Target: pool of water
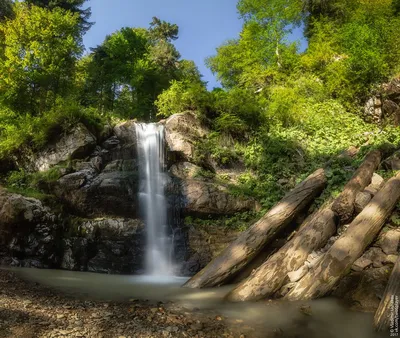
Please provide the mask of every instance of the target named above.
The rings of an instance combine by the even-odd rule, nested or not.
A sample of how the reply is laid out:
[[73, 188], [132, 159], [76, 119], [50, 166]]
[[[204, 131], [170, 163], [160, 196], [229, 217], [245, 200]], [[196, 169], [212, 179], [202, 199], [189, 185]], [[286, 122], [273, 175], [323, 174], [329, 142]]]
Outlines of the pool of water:
[[[372, 327], [373, 314], [350, 311], [341, 305], [337, 300], [328, 298], [307, 302], [266, 301], [251, 303], [227, 303], [223, 298], [233, 286], [207, 289], [194, 289], [180, 288], [188, 278], [178, 277], [110, 275], [82, 272], [77, 272], [57, 270], [45, 270], [21, 268], [11, 269], [22, 278], [55, 288], [65, 293], [72, 294], [77, 297], [111, 301], [122, 301], [132, 299], [139, 299], [157, 302], [172, 302], [190, 311], [213, 311], [233, 321], [238, 320], [243, 321], [244, 325], [252, 325], [269, 330], [273, 327], [288, 329], [301, 327], [302, 333], [299, 337], [303, 337], [305, 332], [309, 332], [309, 338], [372, 338], [377, 336]], [[310, 313], [306, 314], [298, 309], [302, 306], [306, 306]]]

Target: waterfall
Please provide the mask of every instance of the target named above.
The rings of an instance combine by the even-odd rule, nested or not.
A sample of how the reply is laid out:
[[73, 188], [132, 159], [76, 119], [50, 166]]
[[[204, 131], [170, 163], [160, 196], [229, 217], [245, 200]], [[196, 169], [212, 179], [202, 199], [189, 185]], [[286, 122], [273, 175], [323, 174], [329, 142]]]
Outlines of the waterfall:
[[171, 240], [168, 236], [167, 217], [167, 208], [165, 195], [166, 175], [164, 171], [165, 150], [164, 131], [164, 126], [153, 123], [147, 124], [141, 123], [136, 125], [137, 145], [140, 183], [139, 186], [139, 205], [140, 211], [145, 223], [147, 236], [146, 247], [146, 259], [145, 266], [146, 274], [167, 276], [173, 274], [171, 254]]

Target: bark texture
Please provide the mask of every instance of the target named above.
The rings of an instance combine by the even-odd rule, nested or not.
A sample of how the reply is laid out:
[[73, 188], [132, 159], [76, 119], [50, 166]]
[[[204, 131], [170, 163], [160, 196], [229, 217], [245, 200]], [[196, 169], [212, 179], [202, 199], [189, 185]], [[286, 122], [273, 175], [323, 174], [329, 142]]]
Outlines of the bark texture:
[[[385, 331], [389, 329], [393, 325], [395, 325], [394, 321], [399, 320], [399, 313], [400, 291], [400, 258], [399, 256], [393, 269], [387, 286], [384, 295], [378, 308], [375, 314], [374, 321], [375, 326], [377, 331]], [[397, 312], [395, 311], [397, 306]], [[397, 313], [397, 319], [395, 318]]]
[[333, 212], [329, 208], [325, 208], [315, 213], [312, 218], [307, 221], [293, 239], [288, 242], [276, 253], [252, 273], [250, 277], [241, 283], [227, 295], [227, 299], [231, 301], [241, 301], [258, 300], [272, 295], [273, 293], [281, 288], [288, 273], [297, 270], [302, 266], [311, 252], [323, 246], [336, 231], [335, 216]]
[[202, 270], [189, 280], [184, 286], [192, 288], [199, 288], [216, 286], [222, 284], [249, 263], [275, 235], [277, 232], [289, 224], [314, 198], [320, 194], [326, 185], [327, 180], [323, 169], [318, 169], [290, 192], [263, 217], [242, 234]]
[[348, 183], [345, 186], [342, 192], [333, 204], [332, 209], [339, 217], [341, 223], [346, 223], [350, 221], [354, 213], [355, 207], [355, 202], [357, 194], [365, 189], [370, 183], [375, 170], [376, 170], [380, 163], [381, 159], [381, 152], [377, 150], [369, 152], [365, 159]]
[[293, 289], [287, 294], [285, 298], [291, 300], [301, 300], [322, 297], [331, 291], [336, 285], [341, 278], [349, 272], [352, 265], [362, 254], [379, 232], [384, 224], [386, 219], [390, 216], [400, 197], [400, 171], [395, 177], [391, 178], [379, 192], [375, 196], [362, 212], [356, 217], [343, 234], [332, 246], [325, 254], [312, 271], [299, 281]]

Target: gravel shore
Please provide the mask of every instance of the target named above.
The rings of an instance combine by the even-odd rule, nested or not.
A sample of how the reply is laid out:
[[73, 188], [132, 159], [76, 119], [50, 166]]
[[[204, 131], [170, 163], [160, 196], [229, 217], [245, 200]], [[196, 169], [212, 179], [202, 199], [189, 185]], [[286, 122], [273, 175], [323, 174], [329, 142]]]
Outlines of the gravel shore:
[[215, 313], [198, 311], [191, 309], [186, 309], [172, 303], [152, 303], [144, 301], [132, 300], [124, 302], [111, 302], [87, 300], [81, 299], [41, 285], [37, 283], [20, 279], [14, 272], [0, 270], [0, 337], [14, 338], [59, 337], [115, 337], [119, 338], [138, 337], [211, 337], [253, 337], [257, 336], [252, 328], [244, 326], [240, 321], [227, 323], [226, 319]]

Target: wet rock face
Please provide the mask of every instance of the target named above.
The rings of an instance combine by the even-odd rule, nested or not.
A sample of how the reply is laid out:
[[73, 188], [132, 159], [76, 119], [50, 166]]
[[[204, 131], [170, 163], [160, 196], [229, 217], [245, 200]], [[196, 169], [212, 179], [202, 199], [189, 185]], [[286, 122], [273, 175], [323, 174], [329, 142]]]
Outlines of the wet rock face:
[[138, 220], [134, 219], [112, 218], [105, 219], [83, 220], [77, 220], [78, 233], [71, 237], [65, 240], [65, 248], [61, 266], [66, 269], [106, 273], [129, 274], [138, 273], [143, 270], [145, 234], [144, 236], [144, 225]]
[[43, 267], [53, 267], [57, 266], [60, 260], [60, 233], [62, 229], [58, 223], [57, 217], [37, 199], [29, 198], [16, 194], [10, 194], [0, 190], [0, 263], [9, 265]]

